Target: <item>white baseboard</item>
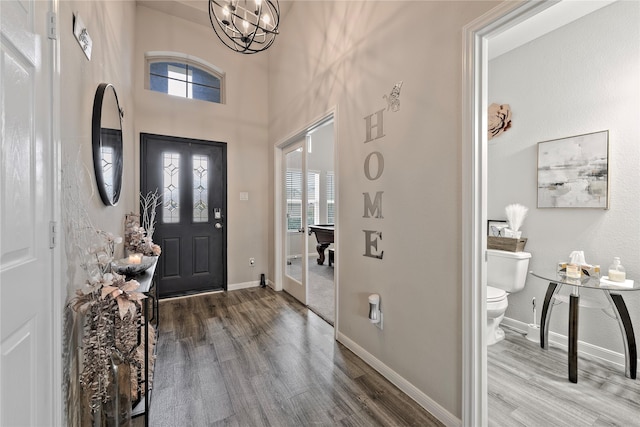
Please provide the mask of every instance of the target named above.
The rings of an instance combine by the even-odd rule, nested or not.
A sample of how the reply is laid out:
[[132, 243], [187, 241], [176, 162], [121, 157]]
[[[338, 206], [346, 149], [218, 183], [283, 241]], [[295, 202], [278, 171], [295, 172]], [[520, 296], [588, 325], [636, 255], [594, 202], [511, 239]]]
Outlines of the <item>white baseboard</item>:
[[[579, 352], [595, 357], [620, 366], [624, 372], [625, 362], [625, 355], [620, 353], [579, 340]], [[568, 336], [557, 333], [551, 331], [549, 334], [549, 343], [555, 345], [566, 351], [568, 347]], [[526, 323], [513, 319], [505, 317], [501, 324], [522, 333], [526, 333], [528, 327]]]
[[401, 390], [444, 424], [449, 427], [460, 427], [462, 423], [460, 419], [456, 417], [393, 370], [339, 331], [337, 334], [337, 340], [345, 346]]
[[[227, 287], [227, 291], [231, 291], [249, 288], [256, 287], [260, 286], [260, 281], [249, 281], [251, 282], [246, 282], [234, 284], [229, 284]], [[275, 290], [275, 284], [270, 280], [266, 280], [266, 285]]]
[[229, 284], [227, 287], [227, 291], [230, 291], [244, 289], [254, 287], [258, 287], [260, 283], [259, 280], [257, 281], [253, 281], [234, 284]]

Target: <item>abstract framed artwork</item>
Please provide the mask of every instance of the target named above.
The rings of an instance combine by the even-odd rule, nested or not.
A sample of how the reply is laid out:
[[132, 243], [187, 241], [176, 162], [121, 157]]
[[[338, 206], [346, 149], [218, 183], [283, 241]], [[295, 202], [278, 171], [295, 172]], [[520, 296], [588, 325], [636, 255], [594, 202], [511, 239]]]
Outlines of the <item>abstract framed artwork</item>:
[[592, 208], [609, 209], [609, 141], [608, 130], [598, 132], [542, 142], [538, 143], [537, 192], [537, 208]]

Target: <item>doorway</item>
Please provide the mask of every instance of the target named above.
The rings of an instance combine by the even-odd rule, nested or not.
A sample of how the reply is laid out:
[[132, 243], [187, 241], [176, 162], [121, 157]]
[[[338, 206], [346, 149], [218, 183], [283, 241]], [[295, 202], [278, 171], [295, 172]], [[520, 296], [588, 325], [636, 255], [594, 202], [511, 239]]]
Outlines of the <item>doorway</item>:
[[[487, 373], [487, 351], [484, 330], [486, 323], [486, 263], [485, 259], [488, 192], [488, 166], [487, 111], [488, 105], [496, 100], [489, 99], [489, 47], [494, 54], [498, 50], [504, 52], [519, 45], [553, 30], [580, 16], [572, 14], [578, 11], [582, 16], [589, 12], [586, 8], [603, 6], [602, 2], [566, 2], [528, 2], [517, 4], [502, 4], [464, 28], [465, 67], [463, 85], [464, 101], [463, 116], [463, 228], [463, 379], [463, 424], [468, 425], [487, 425], [488, 420]], [[578, 10], [568, 11], [576, 6]]]
[[283, 221], [281, 236], [283, 251], [281, 262], [283, 288], [308, 307], [331, 325], [335, 324], [335, 309], [336, 227], [336, 210], [334, 156], [334, 124], [332, 119], [328, 118], [295, 137], [282, 147], [281, 173], [282, 193], [281, 214]]
[[159, 297], [173, 297], [205, 292], [225, 290], [227, 285], [227, 235], [226, 228], [227, 202], [226, 143], [141, 133], [141, 194], [157, 191], [161, 196], [161, 203], [156, 209], [156, 223], [154, 240], [162, 249], [158, 267], [158, 285]]

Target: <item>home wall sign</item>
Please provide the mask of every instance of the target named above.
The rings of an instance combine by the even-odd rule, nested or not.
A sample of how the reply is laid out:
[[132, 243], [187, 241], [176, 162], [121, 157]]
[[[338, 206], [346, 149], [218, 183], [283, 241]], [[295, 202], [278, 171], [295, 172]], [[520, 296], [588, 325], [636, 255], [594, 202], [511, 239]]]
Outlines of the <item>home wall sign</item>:
[[[365, 144], [384, 138], [384, 115], [385, 111], [399, 112], [400, 106], [400, 90], [402, 86], [402, 80], [394, 85], [389, 95], [383, 95], [383, 99], [387, 102], [387, 108], [379, 110], [365, 117]], [[377, 220], [384, 219], [382, 211], [383, 199], [383, 191], [377, 191], [373, 197], [371, 192], [363, 192], [363, 207], [364, 209], [363, 218], [373, 218]], [[384, 155], [379, 151], [372, 151], [365, 157], [364, 164], [364, 175], [370, 181], [376, 181], [383, 175], [384, 169]], [[376, 259], [382, 259], [384, 252], [380, 243], [382, 239], [382, 231], [378, 230], [364, 229], [365, 244], [363, 256]]]

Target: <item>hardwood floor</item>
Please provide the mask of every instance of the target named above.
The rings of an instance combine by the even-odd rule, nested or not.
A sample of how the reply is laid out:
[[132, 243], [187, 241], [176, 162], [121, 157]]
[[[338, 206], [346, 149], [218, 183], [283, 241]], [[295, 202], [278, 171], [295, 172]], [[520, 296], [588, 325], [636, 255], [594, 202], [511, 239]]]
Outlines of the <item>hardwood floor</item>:
[[568, 382], [567, 351], [552, 345], [548, 351], [542, 350], [537, 343], [529, 342], [522, 334], [504, 327], [506, 339], [488, 348], [488, 360], [489, 426], [496, 427], [598, 426], [640, 426], [640, 381], [624, 377], [624, 368], [583, 354], [579, 354], [578, 368], [578, 384]]
[[[442, 426], [435, 418], [334, 339], [333, 328], [287, 294], [266, 288], [253, 288], [243, 290], [161, 301], [160, 334], [150, 413], [150, 426], [294, 426], [323, 425], [365, 426]], [[134, 425], [139, 425], [142, 418], [135, 419]]]

